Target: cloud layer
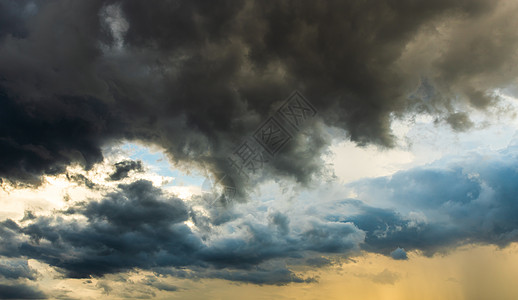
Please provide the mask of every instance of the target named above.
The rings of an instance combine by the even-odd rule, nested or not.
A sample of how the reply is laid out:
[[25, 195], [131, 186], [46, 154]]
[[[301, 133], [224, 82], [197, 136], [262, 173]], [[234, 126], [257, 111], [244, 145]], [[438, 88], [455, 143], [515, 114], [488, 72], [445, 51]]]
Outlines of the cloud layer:
[[504, 150], [490, 153], [471, 153], [461, 156], [445, 158], [430, 165], [399, 172], [391, 176], [362, 180], [349, 184], [347, 189], [354, 190], [360, 200], [352, 199], [326, 201], [300, 200], [288, 213], [270, 207], [266, 209], [259, 203], [250, 203], [226, 208], [206, 207], [200, 210], [200, 197], [187, 201], [172, 197], [146, 180], [140, 180], [121, 185], [113, 192], [106, 194], [102, 199], [71, 203], [68, 208], [46, 215], [27, 214], [21, 221], [5, 220], [0, 223], [1, 239], [0, 255], [17, 260], [0, 268], [2, 276], [13, 279], [24, 278], [33, 280], [36, 276], [22, 259], [35, 259], [55, 267], [66, 277], [83, 278], [140, 269], [181, 278], [216, 278], [259, 284], [285, 284], [291, 282], [312, 282], [316, 279], [302, 277], [291, 271], [290, 265], [323, 266], [331, 263], [325, 256], [337, 254], [342, 257], [360, 255], [360, 250], [386, 255], [398, 260], [409, 259], [406, 251], [416, 251], [429, 255], [450, 250], [466, 244], [494, 244], [502, 247], [518, 240], [516, 214], [517, 147], [513, 144]]
[[[398, 142], [390, 128], [395, 119], [423, 114], [460, 132], [481, 125], [469, 114], [498, 111], [498, 89], [516, 90], [518, 67], [518, 2], [503, 0], [458, 0], [414, 1], [406, 0], [301, 2], [289, 1], [137, 1], [0, 0], [0, 184], [14, 188], [43, 182], [45, 175], [61, 177], [56, 189], [67, 180], [78, 184], [88, 199], [81, 202], [65, 192], [59, 209], [45, 212], [27, 211], [22, 219], [0, 219], [0, 298], [45, 298], [45, 294], [34, 285], [40, 275], [31, 262], [49, 265], [65, 278], [97, 278], [97, 287], [109, 293], [111, 288], [101, 278], [136, 270], [155, 274], [144, 283], [150, 296], [154, 290], [176, 291], [182, 288], [159, 280], [161, 275], [190, 279], [214, 278], [262, 285], [317, 282], [318, 278], [295, 270], [329, 266], [338, 260], [368, 253], [382, 254], [397, 260], [411, 260], [417, 252], [429, 256], [468, 244], [490, 244], [504, 247], [518, 240], [517, 202], [518, 160], [516, 143], [501, 151], [447, 157], [428, 165], [401, 171], [390, 176], [367, 179], [332, 188], [341, 195], [333, 200], [322, 182], [316, 189], [288, 200], [280, 192], [267, 199], [251, 199], [223, 207], [209, 206], [202, 195], [183, 199], [169, 193], [165, 177], [158, 174], [152, 184], [144, 162], [117, 158], [109, 171], [95, 174], [96, 167], [108, 165], [102, 149], [127, 141], [163, 149], [176, 168], [210, 170], [214, 180], [232, 172], [227, 157], [279, 108], [294, 89], [300, 91], [318, 111], [300, 130], [281, 120], [291, 139], [277, 154], [268, 156], [263, 175], [249, 182], [259, 188], [288, 178], [309, 186], [315, 178], [327, 176], [323, 157], [334, 138], [347, 138], [360, 145], [396, 146]], [[387, 269], [365, 277], [377, 283], [394, 284], [401, 276]], [[233, 176], [234, 188], [252, 191], [242, 177]], [[70, 166], [80, 165], [77, 173]]]
[[[9, 219], [1, 222], [2, 246], [0, 254], [9, 257], [27, 257], [47, 263], [58, 268], [69, 278], [84, 278], [125, 271], [137, 268], [148, 270], [157, 270], [164, 267], [189, 268], [195, 271], [189, 277], [214, 277], [247, 282], [277, 284], [304, 280], [294, 275], [288, 269], [276, 265], [262, 266], [270, 260], [303, 257], [306, 250], [321, 253], [353, 253], [365, 236], [352, 223], [330, 222], [316, 219], [310, 220], [302, 230], [288, 230], [280, 219], [288, 217], [278, 214], [273, 216], [269, 225], [256, 222], [235, 215], [219, 226], [235, 226], [233, 234], [212, 232], [211, 237], [202, 238], [203, 232], [195, 232], [184, 223], [192, 216], [196, 226], [204, 217], [193, 211], [180, 199], [165, 197], [161, 190], [152, 186], [150, 181], [140, 180], [127, 185], [120, 185], [118, 192], [110, 193], [100, 201], [81, 202], [50, 216], [41, 216], [18, 223]], [[200, 226], [197, 230], [215, 230], [212, 224], [218, 222], [210, 218], [205, 220], [207, 228]], [[236, 223], [226, 223], [234, 219]]]
[[[3, 158], [0, 168], [0, 177], [36, 183], [39, 175], [61, 173], [66, 165], [77, 162], [87, 167], [102, 160], [101, 146], [124, 139], [138, 140], [164, 147], [173, 161], [188, 166], [204, 164], [216, 172], [229, 172], [226, 158], [243, 138], [251, 134], [292, 90], [298, 89], [314, 104], [327, 125], [343, 128], [351, 139], [361, 144], [395, 145], [395, 141], [390, 129], [391, 119], [408, 113], [427, 112], [458, 130], [466, 130], [473, 124], [465, 112], [470, 107], [484, 109], [497, 101], [491, 91], [516, 83], [516, 2], [501, 0], [415, 2], [411, 1], [352, 2], [332, 1], [324, 3], [306, 2], [223, 1], [216, 4], [203, 1], [176, 1], [154, 2], [130, 1], [14, 1], [1, 0], [2, 26], [0, 32], [0, 153]], [[297, 136], [272, 163], [268, 171], [306, 182], [322, 167], [320, 155], [329, 142], [321, 126], [314, 126], [306, 136]]]

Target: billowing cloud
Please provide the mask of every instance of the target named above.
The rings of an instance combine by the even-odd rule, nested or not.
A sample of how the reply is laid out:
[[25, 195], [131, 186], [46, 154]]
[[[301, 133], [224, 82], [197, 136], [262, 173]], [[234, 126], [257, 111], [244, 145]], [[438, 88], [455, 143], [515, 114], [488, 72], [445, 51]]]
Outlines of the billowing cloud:
[[[294, 274], [287, 268], [268, 263], [274, 259], [301, 258], [310, 252], [323, 253], [352, 253], [358, 250], [358, 244], [363, 240], [364, 234], [351, 223], [333, 222], [312, 218], [299, 230], [288, 230], [282, 220], [286, 217], [278, 213], [271, 218], [271, 226], [242, 218], [227, 219], [221, 226], [235, 226], [234, 234], [217, 234], [213, 231], [211, 237], [204, 236], [202, 232], [193, 231], [185, 222], [198, 213], [191, 210], [181, 199], [166, 197], [160, 189], [152, 186], [150, 181], [141, 180], [125, 185], [120, 185], [118, 191], [109, 194], [100, 201], [78, 202], [67, 209], [50, 216], [40, 216], [16, 222], [9, 219], [0, 223], [2, 246], [0, 253], [8, 257], [26, 257], [44, 262], [55, 267], [68, 277], [84, 278], [129, 270], [136, 268], [168, 273], [164, 268], [188, 268], [192, 270], [189, 277], [218, 278], [262, 284], [281, 284], [310, 281]], [[212, 230], [214, 226], [209, 218], [208, 228], [201, 226], [198, 230]], [[230, 219], [237, 223], [229, 224]]]
[[[96, 0], [92, 1], [1, 1], [0, 62], [0, 177], [38, 183], [39, 175], [60, 173], [69, 163], [79, 163], [87, 168], [102, 160], [101, 146], [124, 139], [137, 140], [164, 147], [174, 162], [187, 166], [204, 164], [214, 171], [229, 172], [226, 158], [243, 138], [251, 134], [293, 89], [298, 89], [314, 104], [326, 125], [342, 128], [352, 140], [360, 144], [396, 145], [390, 129], [391, 119], [408, 113], [427, 112], [458, 130], [466, 130], [473, 124], [467, 113], [470, 107], [483, 110], [498, 101], [491, 91], [516, 83], [516, 3], [504, 0], [448, 1], [421, 2], [388, 0], [374, 3], [357, 1], [303, 2], [226, 1], [215, 3], [203, 1], [175, 1], [157, 2]], [[322, 126], [314, 125], [306, 136], [297, 136], [271, 163], [270, 171], [306, 183], [322, 166], [320, 155], [330, 141]]]
[[37, 275], [37, 271], [29, 267], [27, 260], [2, 260], [0, 263], [0, 276], [7, 279], [16, 279], [25, 278], [31, 280], [35, 280]]
[[3, 299], [47, 299], [47, 296], [36, 287], [24, 284], [13, 284], [15, 285], [7, 284], [0, 284], [0, 297]]
[[109, 179], [115, 181], [120, 180], [126, 178], [131, 171], [142, 172], [143, 168], [142, 161], [125, 160], [117, 163], [113, 166], [115, 166], [115, 170], [109, 177]]
[[[219, 279], [261, 285], [280, 285], [315, 282], [318, 278], [295, 270], [331, 266], [338, 260], [371, 252], [404, 261], [418, 253], [430, 256], [466, 244], [491, 244], [503, 247], [518, 241], [516, 144], [500, 151], [442, 158], [432, 164], [401, 171], [390, 176], [365, 179], [336, 188], [324, 198], [319, 193], [326, 185], [277, 205], [282, 197], [275, 193], [267, 200], [259, 199], [217, 207], [204, 202], [208, 193], [183, 199], [171, 195], [165, 176], [147, 174], [143, 161], [114, 156], [108, 161], [101, 150], [128, 141], [162, 149], [178, 169], [207, 169], [218, 179], [233, 173], [227, 157], [274, 113], [293, 90], [301, 91], [317, 112], [300, 130], [285, 121], [280, 122], [291, 138], [278, 153], [270, 155], [263, 173], [247, 185], [239, 175], [224, 178], [241, 192], [251, 192], [250, 185], [289, 178], [306, 185], [328, 175], [323, 156], [334, 138], [347, 138], [360, 145], [397, 146], [391, 124], [396, 119], [425, 113], [434, 123], [445, 123], [458, 133], [479, 125], [470, 112], [497, 112], [500, 90], [515, 90], [518, 73], [517, 2], [504, 0], [366, 1], [291, 2], [287, 1], [136, 1], [97, 0], [85, 1], [0, 1], [0, 183], [13, 190], [27, 183], [54, 182], [56, 192], [35, 204], [15, 206], [19, 213], [29, 208], [24, 217], [0, 219], [0, 298], [43, 298], [47, 295], [33, 285], [40, 275], [29, 262], [45, 265], [65, 278], [89, 278], [91, 284], [109, 294], [116, 285], [105, 277], [131, 271], [152, 273], [131, 294], [151, 297], [162, 291], [179, 291], [182, 287], [159, 279], [163, 276], [192, 279]], [[387, 269], [365, 277], [378, 284], [394, 284], [401, 276]], [[71, 193], [67, 180], [81, 185], [81, 192]], [[52, 211], [41, 208], [64, 198]]]
[[[83, 278], [136, 269], [150, 270], [183, 278], [217, 278], [261, 284], [285, 284], [289, 282], [311, 282], [315, 279], [301, 277], [290, 270], [289, 263], [320, 267], [331, 263], [321, 255], [337, 254], [343, 257], [358, 255], [358, 250], [384, 254], [398, 260], [408, 259], [406, 251], [418, 251], [430, 255], [470, 243], [492, 244], [503, 246], [518, 241], [515, 203], [517, 172], [515, 167], [517, 147], [511, 145], [506, 149], [483, 156], [477, 153], [440, 160], [430, 165], [398, 172], [392, 176], [361, 180], [347, 185], [363, 200], [347, 199], [337, 201], [305, 204], [287, 214], [272, 208], [252, 214], [236, 207], [221, 208], [207, 207], [201, 210], [195, 196], [190, 202], [169, 196], [145, 179], [122, 185], [102, 199], [72, 203], [68, 208], [49, 215], [24, 218], [18, 222], [8, 219], [0, 224], [2, 240], [0, 251], [3, 256], [36, 259], [55, 267], [68, 277]], [[17, 267], [5, 273], [12, 277], [26, 269]]]
[[516, 207], [517, 182], [518, 178], [516, 154], [518, 149], [514, 143], [507, 148], [496, 152], [481, 153], [473, 152], [460, 157], [445, 158], [425, 167], [421, 167], [399, 172], [389, 177], [363, 180], [350, 184], [360, 199], [388, 208], [371, 207], [356, 201], [345, 201], [360, 212], [345, 219], [367, 232], [366, 242], [364, 246], [366, 250], [389, 254], [396, 246], [409, 250], [420, 250], [427, 254], [432, 254], [443, 249], [467, 243], [494, 244], [503, 247], [517, 240], [518, 224], [515, 216], [518, 214]]

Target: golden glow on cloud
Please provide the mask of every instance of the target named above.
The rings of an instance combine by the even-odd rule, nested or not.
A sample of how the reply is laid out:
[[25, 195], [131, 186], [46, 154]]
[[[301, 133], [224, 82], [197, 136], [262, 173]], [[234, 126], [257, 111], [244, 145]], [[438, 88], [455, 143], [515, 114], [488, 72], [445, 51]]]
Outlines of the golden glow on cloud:
[[[124, 297], [151, 296], [158, 299], [238, 299], [246, 300], [267, 299], [325, 299], [334, 300], [351, 299], [374, 300], [406, 300], [421, 299], [426, 300], [449, 299], [462, 300], [485, 299], [514, 300], [518, 292], [518, 287], [515, 283], [518, 276], [518, 244], [513, 244], [503, 250], [493, 246], [465, 246], [447, 254], [425, 257], [416, 253], [409, 253], [410, 260], [398, 261], [379, 255], [369, 254], [351, 259], [341, 259], [341, 263], [327, 267], [302, 270], [292, 269], [304, 276], [312, 276], [319, 279], [317, 283], [294, 283], [283, 286], [264, 286], [232, 282], [218, 279], [190, 280], [163, 276], [156, 278], [151, 271], [138, 271], [108, 275], [101, 279], [60, 279], [58, 273], [48, 266], [33, 260], [28, 261], [30, 265], [39, 271], [42, 290], [50, 292], [60, 290], [68, 296], [84, 299], [119, 299]], [[158, 286], [164, 290], [151, 289]]]
[[518, 299], [518, 71], [518, 0], [428, 1], [223, 1], [70, 1], [0, 1], [0, 298], [99, 299], [367, 299], [404, 300], [425, 299], [497, 300]]
[[[408, 252], [409, 260], [395, 260], [381, 255], [365, 253], [361, 256], [348, 259], [338, 256], [327, 257], [336, 264], [322, 268], [292, 265], [287, 266], [293, 273], [302, 278], [316, 278], [316, 283], [292, 283], [285, 285], [257, 285], [211, 278], [185, 279], [155, 274], [151, 271], [137, 270], [87, 279], [68, 279], [51, 266], [33, 259], [29, 259], [29, 266], [38, 272], [38, 285], [43, 292], [54, 297], [77, 297], [83, 299], [114, 299], [144, 297], [163, 299], [346, 299], [383, 299], [388, 300], [435, 299], [516, 299], [518, 288], [514, 282], [518, 275], [518, 243], [502, 249], [492, 246], [471, 245], [452, 250], [448, 253], [427, 257], [417, 252]], [[50, 214], [53, 210], [65, 208], [70, 202], [99, 199], [105, 194], [115, 189], [118, 184], [131, 182], [141, 179], [149, 180], [156, 186], [187, 201], [195, 201], [190, 197], [201, 194], [201, 187], [190, 185], [168, 185], [175, 178], [156, 174], [149, 165], [141, 173], [130, 173], [129, 177], [116, 182], [105, 180], [114, 171], [113, 163], [126, 158], [119, 155], [87, 171], [70, 166], [67, 173], [71, 176], [80, 174], [97, 185], [97, 189], [89, 189], [79, 182], [70, 181], [65, 174], [45, 177], [45, 182], [37, 188], [13, 188], [5, 183], [0, 193], [0, 205], [5, 206], [2, 217], [18, 220], [23, 217], [23, 211], [29, 210], [42, 214]], [[412, 161], [405, 151], [392, 151], [376, 160], [381, 166], [368, 171], [377, 176], [392, 172], [391, 166]], [[350, 149], [342, 144], [334, 150], [345, 151], [341, 156], [347, 159], [355, 158], [360, 162], [368, 159], [375, 149]], [[190, 219], [184, 222], [195, 233], [198, 229], [195, 223]], [[209, 214], [203, 206], [193, 205], [193, 209], [205, 215]], [[276, 200], [275, 204], [281, 207], [291, 201]], [[414, 212], [416, 220], [425, 217]], [[336, 159], [337, 165], [348, 163]], [[247, 203], [253, 207], [261, 203]], [[341, 177], [342, 181], [348, 181], [347, 177]], [[214, 232], [222, 231], [214, 226]], [[350, 153], [352, 157], [346, 157], [345, 153]], [[322, 205], [325, 199], [320, 199]]]

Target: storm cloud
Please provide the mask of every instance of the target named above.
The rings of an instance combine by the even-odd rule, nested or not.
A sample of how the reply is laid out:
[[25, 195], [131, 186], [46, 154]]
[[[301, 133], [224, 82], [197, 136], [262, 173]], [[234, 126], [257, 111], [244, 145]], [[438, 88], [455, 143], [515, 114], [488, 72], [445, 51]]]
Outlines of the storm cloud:
[[[24, 257], [39, 260], [57, 268], [68, 278], [85, 278], [130, 270], [137, 268], [181, 276], [181, 272], [166, 268], [186, 268], [190, 270], [188, 278], [218, 278], [262, 284], [286, 284], [290, 282], [309, 282], [313, 280], [298, 277], [287, 268], [269, 262], [276, 259], [300, 258], [311, 252], [322, 253], [353, 253], [359, 250], [358, 245], [365, 235], [351, 223], [331, 222], [316, 218], [311, 220], [301, 230], [289, 231], [277, 220], [283, 218], [277, 213], [269, 225], [243, 218], [235, 218], [236, 223], [221, 224], [225, 226], [236, 226], [235, 233], [231, 235], [213, 233], [210, 238], [203, 238], [203, 227], [195, 230], [185, 224], [191, 214], [196, 214], [181, 199], [168, 197], [158, 188], [152, 186], [150, 181], [141, 180], [125, 185], [120, 185], [118, 191], [109, 194], [100, 201], [79, 202], [50, 216], [41, 216], [16, 222], [10, 219], [0, 222], [1, 238], [0, 255], [13, 258]], [[16, 276], [11, 270], [9, 276]]]
[[10, 285], [4, 284], [0, 284], [0, 297], [3, 299], [47, 299], [47, 296], [37, 288], [29, 285], [21, 284]]
[[518, 240], [516, 214], [517, 146], [513, 143], [507, 148], [490, 154], [473, 152], [465, 155], [448, 157], [428, 165], [398, 172], [391, 176], [360, 180], [347, 185], [347, 189], [354, 192], [359, 198], [327, 201], [301, 200], [285, 212], [248, 203], [244, 207], [232, 206], [227, 208], [207, 207], [200, 211], [198, 199], [182, 200], [152, 185], [150, 181], [138, 180], [128, 184], [122, 184], [99, 200], [72, 202], [67, 208], [45, 215], [28, 214], [19, 221], [8, 219], [0, 222], [0, 254], [12, 262], [0, 268], [0, 275], [12, 279], [26, 278], [34, 281], [36, 273], [27, 266], [26, 259], [34, 259], [54, 267], [66, 277], [77, 278], [101, 277], [105, 275], [139, 269], [180, 278], [216, 278], [248, 283], [282, 285], [292, 282], [315, 282], [315, 278], [302, 276], [293, 272], [289, 266], [320, 267], [333, 264], [330, 255], [347, 258], [367, 253], [378, 253], [399, 260], [411, 259], [408, 253], [421, 253], [428, 256], [449, 251], [467, 244], [490, 244], [504, 247]]
[[[354, 224], [367, 232], [364, 249], [388, 255], [394, 249], [400, 247], [407, 251], [417, 249], [428, 255], [457, 246], [467, 244], [491, 244], [504, 247], [517, 240], [518, 222], [516, 218], [517, 187], [518, 173], [516, 168], [518, 148], [514, 142], [508, 147], [496, 152], [483, 153], [474, 152], [459, 156], [446, 157], [429, 165], [399, 172], [389, 177], [362, 180], [349, 185], [363, 202], [353, 200], [345, 200], [344, 204], [358, 211], [343, 220]], [[385, 207], [366, 206], [365, 202]]]
[[[426, 112], [457, 130], [468, 130], [472, 124], [466, 110], [470, 108], [484, 110], [499, 101], [492, 90], [516, 84], [517, 66], [516, 2], [486, 0], [464, 1], [330, 1], [326, 2], [204, 1], [17, 1], [1, 0], [0, 9], [0, 176], [10, 180], [37, 183], [41, 175], [61, 173], [68, 164], [78, 163], [87, 168], [103, 160], [101, 147], [124, 139], [162, 146], [179, 167], [207, 167], [215, 172], [229, 172], [226, 158], [242, 139], [252, 133], [295, 88], [301, 91], [317, 109], [325, 125], [344, 129], [347, 137], [362, 145], [394, 146], [396, 142], [390, 128], [391, 121], [406, 114]], [[308, 182], [322, 167], [321, 155], [329, 142], [323, 126], [313, 126], [306, 136], [297, 136], [271, 163], [270, 172]]]
[[0, 276], [7, 279], [14, 279], [25, 278], [31, 280], [35, 280], [37, 276], [37, 271], [29, 267], [27, 260], [13, 260], [15, 261], [8, 260], [0, 261]]
[[126, 160], [117, 163], [113, 166], [115, 166], [115, 171], [109, 177], [110, 180], [114, 180], [115, 181], [123, 179], [129, 176], [127, 175], [132, 171], [142, 172], [143, 170], [143, 166], [141, 161], [138, 161]]
[[[502, 90], [515, 90], [518, 76], [518, 2], [503, 0], [260, 1], [256, 0], [191, 1], [41, 0], [0, 1], [0, 183], [13, 190], [45, 184], [53, 185], [53, 191], [42, 191], [29, 202], [25, 193], [11, 197], [23, 201], [0, 221], [0, 298], [43, 298], [47, 295], [32, 284], [40, 277], [58, 275], [64, 278], [88, 278], [107, 294], [112, 290], [109, 276], [140, 271], [154, 274], [144, 281], [143, 296], [160, 291], [182, 291], [182, 286], [159, 280], [163, 276], [191, 279], [219, 279], [261, 285], [281, 285], [316, 282], [318, 278], [295, 270], [333, 266], [342, 260], [367, 253], [408, 260], [421, 253], [430, 257], [469, 244], [489, 244], [504, 247], [518, 240], [517, 144], [491, 154], [467, 153], [385, 176], [360, 180], [338, 187], [326, 181], [328, 145], [346, 138], [361, 146], [397, 147], [399, 141], [391, 130], [394, 120], [425, 116], [434, 124], [447, 124], [455, 133], [486, 125], [472, 117], [498, 113]], [[278, 152], [269, 154], [261, 175], [248, 182], [233, 171], [227, 159], [245, 139], [253, 140], [258, 128], [276, 114], [286, 98], [296, 90], [307, 99], [315, 111], [300, 128], [281, 118], [278, 125], [287, 131], [290, 139]], [[211, 192], [215, 183], [224, 176], [240, 197], [277, 183], [282, 192], [223, 206], [206, 205], [210, 192], [181, 199], [172, 192], [189, 194], [191, 186], [181, 186], [183, 171], [209, 170]], [[175, 169], [155, 173], [147, 164], [153, 155], [142, 154], [141, 160], [116, 153], [127, 142], [163, 151]], [[404, 277], [387, 269], [364, 277], [378, 283], [393, 284]], [[316, 191], [287, 191], [290, 179], [308, 187], [318, 181]]]

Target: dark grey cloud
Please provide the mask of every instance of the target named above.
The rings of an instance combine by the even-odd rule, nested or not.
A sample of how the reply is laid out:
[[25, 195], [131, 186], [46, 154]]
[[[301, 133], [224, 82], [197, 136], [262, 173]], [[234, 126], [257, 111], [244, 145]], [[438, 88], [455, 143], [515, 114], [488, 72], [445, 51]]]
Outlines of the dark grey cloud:
[[[55, 267], [68, 277], [85, 278], [137, 269], [151, 270], [159, 274], [185, 278], [217, 278], [257, 284], [286, 284], [290, 282], [311, 282], [316, 279], [302, 277], [291, 270], [289, 265], [324, 266], [333, 263], [321, 256], [336, 254], [342, 257], [358, 255], [360, 249], [370, 253], [378, 253], [398, 259], [407, 259], [406, 251], [419, 251], [427, 255], [447, 251], [466, 244], [491, 244], [503, 247], [518, 240], [518, 229], [516, 203], [518, 172], [516, 168], [518, 147], [512, 145], [505, 149], [488, 155], [473, 153], [460, 157], [450, 157], [426, 166], [401, 171], [391, 176], [363, 180], [347, 185], [364, 201], [348, 199], [326, 203], [313, 203], [289, 214], [263, 208], [263, 212], [247, 213], [231, 208], [225, 210], [210, 208], [203, 212], [194, 208], [199, 202], [186, 202], [168, 195], [145, 180], [119, 185], [118, 190], [108, 194], [100, 201], [77, 202], [66, 209], [47, 216], [33, 216], [17, 222], [9, 219], [0, 222], [0, 254], [9, 258], [35, 259]], [[389, 283], [395, 280], [393, 276], [386, 280], [380, 274], [379, 283]], [[195, 225], [189, 227], [184, 221], [191, 221]], [[375, 207], [375, 203], [383, 203], [383, 207]]]
[[[458, 104], [484, 109], [499, 100], [490, 94], [491, 89], [509, 87], [517, 78], [515, 47], [518, 41], [514, 28], [517, 6], [507, 1], [391, 1], [372, 2], [356, 1], [305, 2], [223, 1], [209, 4], [205, 1], [94, 1], [1, 1], [0, 62], [1, 109], [0, 134], [0, 177], [37, 183], [39, 175], [63, 172], [65, 165], [78, 162], [87, 167], [102, 160], [101, 146], [124, 139], [137, 140], [165, 147], [174, 162], [186, 167], [203, 164], [215, 171], [228, 172], [226, 157], [242, 138], [252, 133], [293, 89], [299, 89], [316, 107], [327, 125], [343, 128], [351, 139], [360, 144], [395, 145], [389, 126], [393, 117], [425, 111], [450, 124], [456, 130], [467, 130], [473, 123]], [[323, 166], [319, 157], [329, 141], [320, 126], [313, 126], [307, 136], [298, 136], [272, 162], [268, 171], [307, 183]]]
[[[195, 212], [180, 199], [168, 197], [158, 188], [152, 186], [151, 182], [143, 180], [120, 186], [118, 191], [108, 194], [100, 201], [79, 202], [62, 211], [49, 216], [38, 216], [18, 222], [8, 219], [0, 223], [0, 254], [9, 257], [24, 257], [38, 260], [55, 267], [67, 277], [76, 278], [85, 278], [136, 269], [155, 270], [161, 273], [182, 276], [181, 272], [170, 270], [166, 268], [184, 268], [191, 271], [183, 276], [193, 278], [218, 278], [258, 284], [286, 284], [290, 282], [309, 282], [313, 279], [300, 278], [286, 267], [281, 267], [271, 261], [289, 258], [304, 258], [307, 253], [339, 253], [346, 254], [355, 252], [364, 236], [352, 223], [328, 222], [316, 219], [311, 221], [302, 230], [293, 231], [286, 227], [287, 217], [279, 213], [274, 214], [270, 224], [260, 224], [247, 219], [236, 220], [240, 223], [231, 225], [244, 229], [231, 236], [213, 234], [209, 237], [197, 232], [205, 227], [196, 228], [196, 232], [184, 224]], [[221, 226], [231, 226], [226, 221]], [[208, 223], [213, 225], [210, 218]]]
[[407, 260], [408, 258], [406, 251], [403, 249], [398, 247], [398, 248], [391, 252], [390, 255], [393, 259], [398, 260]]
[[[84, 215], [88, 220], [86, 225], [78, 221], [64, 222], [59, 215], [52, 217], [40, 217], [30, 224], [23, 227], [10, 227], [29, 239], [18, 244], [18, 254], [38, 259], [60, 268], [70, 277], [79, 278], [117, 272], [135, 267], [148, 268], [163, 264], [174, 266], [182, 266], [197, 262], [193, 254], [202, 247], [201, 241], [182, 223], [188, 219], [188, 210], [180, 199], [163, 199], [161, 192], [146, 181], [139, 181], [129, 185], [121, 186], [121, 192], [109, 194], [103, 201], [95, 202], [81, 203], [64, 211], [64, 215]], [[78, 255], [69, 259], [64, 258], [71, 251], [78, 251]]]
[[156, 274], [173, 276], [177, 278], [202, 279], [206, 278], [217, 279], [223, 279], [235, 282], [250, 283], [260, 285], [285, 285], [291, 283], [309, 283], [316, 282], [316, 278], [310, 277], [304, 278], [303, 276], [299, 275], [288, 269], [282, 261], [277, 261], [273, 263], [264, 264], [250, 269], [236, 269], [222, 268], [218, 269], [208, 268], [193, 268], [188, 272], [184, 270], [165, 268], [161, 268], [155, 269]]
[[2, 108], [0, 112], [0, 154], [2, 158], [0, 162], [0, 175], [12, 180], [22, 180], [28, 182], [39, 182], [39, 174], [56, 174], [63, 173], [67, 165], [73, 162], [81, 163], [84, 167], [89, 168], [103, 159], [100, 147], [99, 135], [105, 126], [111, 123], [108, 110], [104, 104], [97, 100], [80, 98], [63, 98], [57, 103], [45, 105], [35, 103], [27, 104], [37, 110], [31, 113], [5, 93], [0, 90], [0, 104]]
[[36, 217], [32, 211], [27, 210], [25, 211], [24, 212], [24, 216], [21, 220], [22, 222], [28, 220], [32, 220], [36, 219]]
[[2, 260], [0, 263], [0, 276], [6, 279], [16, 279], [25, 278], [31, 280], [36, 280], [37, 275], [38, 275], [37, 271], [29, 267], [27, 260]]
[[223, 270], [219, 270], [208, 272], [202, 275], [207, 278], [216, 278], [223, 279], [235, 282], [243, 282], [261, 285], [285, 285], [291, 283], [309, 283], [316, 282], [316, 278], [304, 278], [294, 273], [286, 268], [262, 269], [258, 268], [253, 270], [239, 270], [235, 271]]
[[322, 267], [332, 265], [332, 261], [326, 258], [322, 257], [311, 257], [313, 258], [308, 258], [305, 262], [306, 265], [314, 267]]
[[144, 284], [148, 286], [150, 286], [162, 291], [167, 291], [172, 292], [180, 290], [180, 288], [176, 286], [169, 283], [164, 282], [160, 280], [155, 276], [146, 276], [146, 278], [141, 282]]
[[115, 169], [115, 170], [109, 177], [110, 180], [117, 181], [125, 178], [129, 176], [130, 171], [142, 172], [143, 170], [143, 166], [142, 161], [125, 160], [117, 163], [114, 165]]
[[28, 29], [25, 23], [27, 18], [36, 13], [36, 5], [30, 1], [20, 0], [22, 1], [10, 1], [2, 0], [0, 3], [0, 40], [8, 36], [20, 38], [25, 38], [28, 34]]
[[0, 298], [5, 299], [47, 299], [47, 296], [37, 288], [29, 285], [23, 284], [0, 284]]
[[96, 188], [96, 184], [94, 183], [89, 179], [85, 176], [81, 174], [71, 174], [67, 173], [66, 175], [68, 180], [72, 182], [75, 182], [80, 185], [83, 185], [91, 189], [92, 189]]
[[[484, 110], [499, 101], [489, 92], [514, 84], [517, 77], [516, 4], [505, 1], [476, 0], [404, 1], [332, 1], [328, 2], [200, 1], [0, 1], [0, 178], [38, 184], [41, 175], [64, 173], [69, 164], [78, 163], [87, 169], [103, 160], [102, 147], [125, 139], [162, 146], [179, 167], [207, 166], [216, 173], [229, 172], [225, 157], [266, 119], [294, 89], [298, 89], [313, 103], [322, 119], [309, 125], [304, 134], [296, 135], [267, 167], [268, 173], [291, 177], [304, 184], [321, 171], [323, 152], [330, 139], [321, 123], [344, 129], [348, 137], [359, 144], [396, 145], [390, 129], [392, 118], [424, 111], [460, 130], [468, 130], [473, 124], [463, 106]], [[145, 180], [122, 186], [99, 201], [76, 203], [65, 210], [48, 216], [27, 215], [19, 223], [9, 219], [0, 222], [0, 254], [8, 258], [36, 259], [59, 269], [67, 277], [82, 278], [135, 269], [162, 270], [173, 268], [175, 276], [224, 279], [259, 284], [281, 284], [312, 281], [298, 276], [285, 267], [269, 265], [274, 260], [299, 259], [310, 265], [322, 265], [327, 262], [315, 258], [327, 253], [352, 254], [359, 249], [389, 255], [398, 247], [422, 251], [428, 255], [466, 243], [488, 243], [503, 246], [517, 240], [515, 155], [511, 148], [488, 161], [476, 156], [457, 164], [412, 169], [393, 176], [357, 182], [354, 186], [361, 200], [384, 201], [394, 206], [380, 208], [355, 200], [336, 201], [333, 208], [297, 227], [287, 213], [273, 212], [261, 223], [238, 211], [210, 209], [203, 215], [179, 199], [169, 197]], [[140, 170], [138, 162], [120, 162], [110, 179], [121, 180], [132, 170]], [[0, 270], [5, 278], [32, 278], [23, 267]], [[15, 295], [22, 285], [2, 285], [4, 295]], [[215, 234], [226, 224], [237, 231], [227, 236]], [[71, 179], [91, 187], [89, 180], [77, 175]], [[195, 230], [183, 223], [192, 219]]]
[[346, 200], [341, 203], [352, 210], [358, 210], [358, 213], [345, 216], [341, 214], [328, 217], [335, 219], [341, 219], [345, 222], [352, 222], [366, 233], [365, 241], [361, 246], [364, 251], [379, 253], [386, 255], [390, 255], [394, 248], [400, 246], [408, 250], [413, 250], [417, 249], [422, 250], [426, 254], [431, 255], [442, 249], [450, 248], [459, 244], [466, 238], [462, 233], [463, 228], [452, 227], [446, 224], [439, 223], [427, 224], [418, 223], [417, 225], [412, 220], [407, 218], [398, 211], [389, 209], [376, 208], [366, 205], [359, 201], [355, 200]]
[[365, 243], [362, 247], [366, 250], [389, 255], [397, 246], [408, 250], [419, 250], [428, 255], [468, 243], [492, 244], [503, 247], [517, 241], [518, 223], [516, 217], [518, 213], [516, 203], [518, 173], [516, 167], [517, 162], [516, 155], [518, 149], [514, 144], [505, 149], [492, 153], [471, 153], [461, 157], [452, 157], [443, 159], [425, 167], [421, 167], [399, 172], [389, 177], [364, 180], [350, 184], [360, 198], [373, 203], [384, 203], [384, 207], [394, 207], [393, 209], [368, 206], [361, 202], [353, 200], [345, 200], [342, 204], [358, 212], [345, 218], [339, 215], [330, 215], [331, 219], [341, 219], [351, 222], [366, 232]]

